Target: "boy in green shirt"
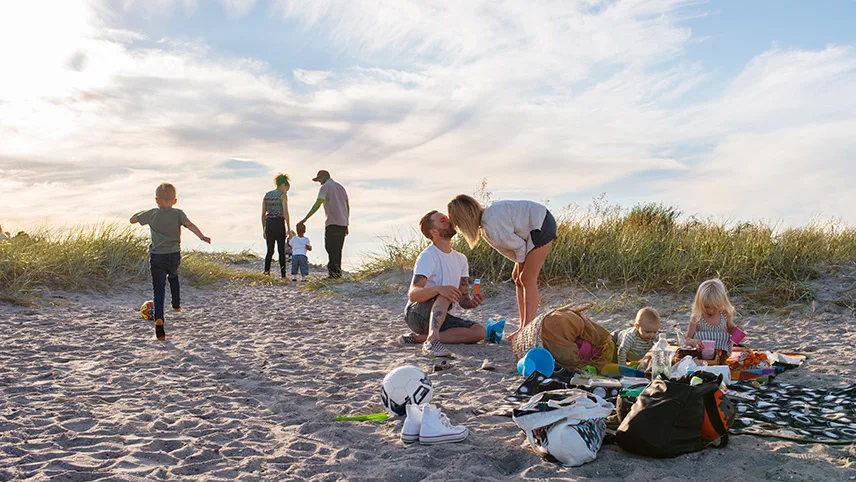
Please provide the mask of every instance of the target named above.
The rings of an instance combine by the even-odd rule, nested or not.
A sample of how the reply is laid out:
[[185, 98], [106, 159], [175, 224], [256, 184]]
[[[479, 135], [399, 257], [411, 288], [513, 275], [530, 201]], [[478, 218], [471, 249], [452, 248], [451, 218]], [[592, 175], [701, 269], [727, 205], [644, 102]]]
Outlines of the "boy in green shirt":
[[152, 242], [149, 248], [151, 273], [153, 282], [156, 336], [158, 340], [165, 340], [164, 314], [165, 285], [168, 278], [170, 287], [173, 311], [180, 312], [180, 290], [178, 272], [181, 260], [180, 251], [180, 242], [181, 226], [186, 227], [204, 242], [210, 244], [210, 238], [206, 236], [190, 221], [182, 210], [173, 208], [177, 201], [175, 187], [168, 183], [161, 183], [156, 190], [156, 208], [135, 213], [129, 220], [133, 224], [149, 225], [151, 234]]

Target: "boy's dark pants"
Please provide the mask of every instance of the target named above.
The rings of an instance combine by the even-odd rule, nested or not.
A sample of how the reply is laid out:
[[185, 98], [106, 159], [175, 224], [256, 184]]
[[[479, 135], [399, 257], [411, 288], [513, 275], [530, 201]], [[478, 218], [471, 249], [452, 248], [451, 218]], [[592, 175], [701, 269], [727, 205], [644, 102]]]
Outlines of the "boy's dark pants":
[[180, 307], [180, 288], [178, 274], [181, 261], [181, 256], [179, 252], [164, 254], [150, 254], [150, 262], [154, 296], [155, 319], [164, 319], [165, 284], [168, 278], [171, 294], [171, 303], [174, 308]]
[[348, 233], [348, 226], [328, 225], [325, 229], [325, 248], [328, 254], [329, 261], [327, 266], [328, 270], [328, 276], [331, 278], [341, 278], [342, 274], [341, 269], [341, 265], [343, 246], [346, 237]]

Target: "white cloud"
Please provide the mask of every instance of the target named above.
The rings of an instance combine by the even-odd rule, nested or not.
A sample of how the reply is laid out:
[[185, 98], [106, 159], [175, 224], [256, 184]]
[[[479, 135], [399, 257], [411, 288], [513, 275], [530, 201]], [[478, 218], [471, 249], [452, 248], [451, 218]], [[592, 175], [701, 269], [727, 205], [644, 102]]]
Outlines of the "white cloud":
[[[685, 57], [684, 48], [695, 39], [680, 20], [699, 12], [686, 10], [695, 1], [542, 2], [537, 9], [524, 2], [277, 2], [272, 10], [331, 42], [333, 48], [359, 59], [357, 64], [327, 70], [295, 69], [280, 73], [258, 59], [223, 56], [200, 39], [166, 38], [153, 44], [121, 23], [122, 15], [164, 16], [207, 8], [204, 2], [159, 0], [155, 2], [62, 2], [62, 22], [45, 19], [39, 4], [19, 3], [0, 13], [0, 59], [5, 71], [21, 74], [0, 77], [0, 220], [3, 224], [108, 217], [124, 220], [133, 211], [148, 206], [155, 184], [168, 179], [179, 185], [181, 203], [206, 233], [231, 245], [259, 243], [258, 203], [276, 171], [293, 175], [292, 216], [301, 217], [312, 203], [318, 187], [309, 180], [322, 167], [349, 188], [355, 215], [350, 257], [369, 248], [374, 236], [415, 223], [424, 211], [442, 207], [457, 192], [470, 192], [484, 176], [497, 197], [568, 198], [648, 172], [667, 173], [644, 190], [652, 200], [676, 204], [686, 211], [737, 217], [772, 217], [800, 223], [813, 213], [856, 217], [839, 206], [853, 204], [853, 133], [856, 121], [856, 56], [849, 46], [831, 46], [823, 50], [773, 49], [760, 53], [713, 97], [691, 103], [685, 95], [710, 82], [710, 66]], [[222, 0], [229, 15], [244, 16], [256, 6], [254, 1]], [[228, 171], [228, 159], [252, 161], [251, 169]], [[310, 235], [320, 239], [320, 220], [312, 220]], [[67, 207], [60, 218], [48, 197]]]
[[313, 71], [301, 69], [294, 69], [293, 73], [296, 80], [309, 85], [316, 85], [322, 83], [334, 74], [330, 71]]
[[246, 16], [250, 10], [254, 7], [256, 0], [220, 0], [229, 14], [236, 17]]

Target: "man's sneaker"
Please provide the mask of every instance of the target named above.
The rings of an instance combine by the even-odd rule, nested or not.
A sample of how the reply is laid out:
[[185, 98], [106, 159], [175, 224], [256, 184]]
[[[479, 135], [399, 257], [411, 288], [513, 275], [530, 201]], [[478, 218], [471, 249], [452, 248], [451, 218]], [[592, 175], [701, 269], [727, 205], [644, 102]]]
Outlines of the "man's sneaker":
[[429, 445], [447, 443], [460, 442], [466, 439], [468, 435], [468, 429], [463, 426], [453, 426], [446, 415], [438, 408], [429, 404], [424, 406], [422, 413], [422, 417], [419, 438], [419, 442], [424, 445]]
[[438, 341], [426, 341], [422, 346], [422, 353], [428, 355], [436, 357], [448, 357], [452, 356], [451, 351], [442, 343]]
[[418, 344], [414, 334], [411, 333], [407, 334], [403, 334], [396, 339], [396, 343], [404, 345]]
[[164, 323], [162, 319], [158, 319], [155, 321], [156, 337], [159, 341], [164, 341], [166, 338], [164, 326]]
[[416, 405], [411, 403], [406, 405], [406, 417], [402, 427], [401, 436], [402, 443], [409, 444], [420, 441], [420, 432], [422, 423], [423, 409], [426, 405]]

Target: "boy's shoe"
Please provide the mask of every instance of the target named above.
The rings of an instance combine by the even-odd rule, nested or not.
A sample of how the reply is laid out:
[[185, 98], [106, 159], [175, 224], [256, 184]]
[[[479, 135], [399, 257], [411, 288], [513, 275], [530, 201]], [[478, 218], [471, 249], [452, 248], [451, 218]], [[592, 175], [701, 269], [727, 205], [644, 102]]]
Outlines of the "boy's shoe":
[[405, 405], [406, 411], [406, 417], [402, 427], [401, 436], [402, 443], [409, 444], [420, 441], [420, 432], [422, 424], [423, 409], [426, 405], [417, 405], [410, 403]]
[[164, 326], [164, 323], [162, 319], [156, 319], [155, 322], [156, 338], [161, 341], [164, 341], [166, 338]]
[[422, 344], [422, 353], [428, 355], [436, 357], [448, 357], [452, 356], [451, 351], [442, 343], [438, 341], [426, 341]]
[[297, 281], [297, 277], [295, 276], [294, 275], [291, 279], [291, 281], [297, 282], [295, 281]]
[[404, 345], [418, 344], [414, 334], [409, 332], [408, 334], [404, 334], [397, 336], [396, 343]]
[[468, 429], [463, 426], [456, 426], [452, 425], [447, 416], [443, 414], [440, 408], [428, 404], [423, 407], [419, 438], [419, 442], [424, 445], [429, 445], [445, 443], [461, 442], [467, 438], [468, 434]]
[[308, 280], [308, 278], [306, 276], [302, 276], [301, 281], [302, 282], [307, 282]]

